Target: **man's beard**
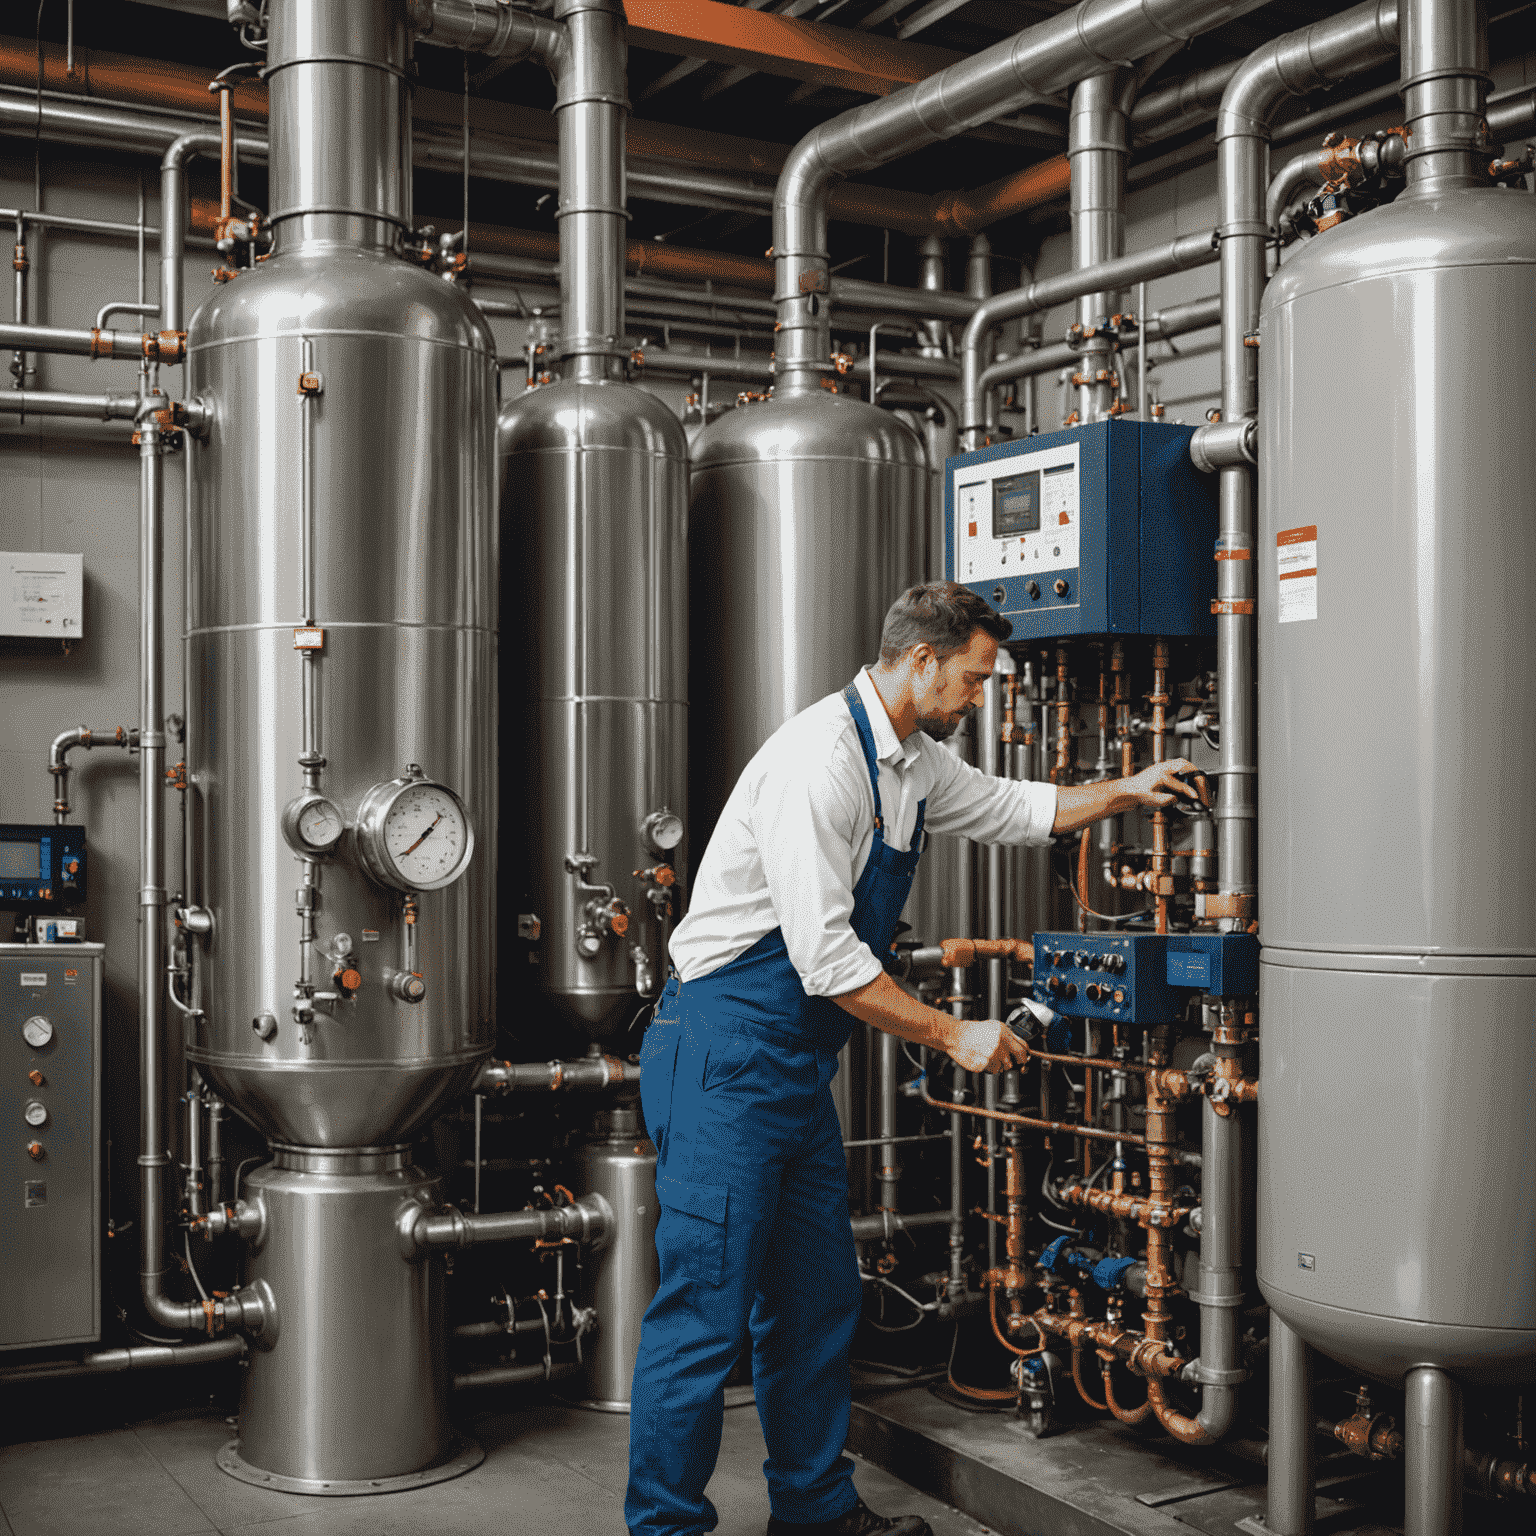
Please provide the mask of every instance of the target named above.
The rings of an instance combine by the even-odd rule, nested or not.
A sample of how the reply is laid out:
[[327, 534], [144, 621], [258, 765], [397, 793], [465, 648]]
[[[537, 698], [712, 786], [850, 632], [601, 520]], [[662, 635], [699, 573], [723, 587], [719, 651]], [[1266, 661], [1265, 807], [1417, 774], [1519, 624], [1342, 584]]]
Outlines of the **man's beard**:
[[919, 718], [916, 723], [916, 728], [935, 742], [942, 742], [950, 738], [970, 716], [975, 710], [968, 708], [953, 719], [947, 719], [943, 717]]

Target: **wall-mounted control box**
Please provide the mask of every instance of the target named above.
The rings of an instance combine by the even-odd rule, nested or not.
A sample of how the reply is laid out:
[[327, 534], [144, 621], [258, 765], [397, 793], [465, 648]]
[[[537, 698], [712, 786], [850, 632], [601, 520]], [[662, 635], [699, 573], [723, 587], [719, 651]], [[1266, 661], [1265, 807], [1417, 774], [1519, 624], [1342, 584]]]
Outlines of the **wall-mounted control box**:
[[1242, 933], [1142, 934], [1045, 932], [1034, 934], [1034, 998], [1064, 1016], [1140, 1025], [1170, 1023], [1182, 1018], [1191, 995], [1252, 996], [1258, 992], [1258, 937]]
[[87, 861], [85, 828], [78, 825], [38, 824], [0, 824], [0, 909], [30, 912], [55, 912], [82, 904], [86, 900]]
[[1190, 427], [1116, 419], [1017, 440], [947, 459], [945, 479], [946, 577], [970, 587], [1011, 620], [1016, 640], [1119, 634], [1197, 639], [1214, 634], [1214, 543], [1218, 532], [1217, 477], [1199, 473], [1189, 459]]
[[4, 943], [0, 945], [0, 1110], [7, 1123], [0, 1149], [0, 1350], [89, 1343], [100, 1338], [101, 1206], [100, 1078], [103, 945], [88, 943], [59, 947]]
[[77, 640], [83, 637], [83, 558], [80, 554], [17, 552], [0, 552], [0, 636], [39, 639]]

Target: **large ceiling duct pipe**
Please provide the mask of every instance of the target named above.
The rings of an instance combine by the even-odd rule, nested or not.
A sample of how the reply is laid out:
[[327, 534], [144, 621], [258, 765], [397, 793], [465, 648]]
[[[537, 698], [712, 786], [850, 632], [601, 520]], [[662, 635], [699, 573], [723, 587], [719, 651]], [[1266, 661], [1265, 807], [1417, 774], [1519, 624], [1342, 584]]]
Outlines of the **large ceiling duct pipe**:
[[522, 927], [541, 947], [537, 981], [554, 1020], [595, 1039], [615, 1037], [656, 995], [663, 977], [677, 870], [686, 854], [686, 439], [680, 422], [657, 398], [623, 381], [624, 347], [626, 24], [620, 0], [557, 0], [551, 20], [512, 10], [494, 0], [412, 0], [412, 13], [426, 41], [533, 57], [553, 74], [559, 135], [560, 379], [512, 399], [499, 417], [503, 539], [516, 553], [521, 579], [504, 586], [503, 635], [521, 665], [507, 680], [506, 709], [535, 735], [534, 746], [504, 755], [508, 800], [519, 809], [503, 826], [504, 900], [532, 919]]
[[1257, 0], [1084, 0], [1078, 5], [899, 92], [851, 110], [821, 125], [794, 148], [780, 177], [775, 200], [774, 246], [778, 268], [776, 295], [780, 305], [781, 361], [786, 383], [803, 378], [813, 387], [829, 366], [830, 335], [824, 298], [828, 285], [827, 223], [829, 187], [852, 171], [870, 169], [999, 117], [1028, 101], [1052, 95], [1077, 81], [1176, 42], [1181, 43], [1258, 7]]
[[[453, 1475], [480, 1458], [448, 1425], [443, 1261], [407, 1262], [394, 1227], [402, 1202], [438, 1203], [441, 1184], [411, 1164], [410, 1141], [473, 1078], [494, 1042], [497, 540], [494, 512], [496, 352], [487, 324], [464, 293], [400, 248], [410, 229], [410, 43], [404, 0], [270, 0], [268, 62], [271, 255], [219, 284], [187, 323], [187, 387], [207, 421], [206, 441], [189, 443], [187, 760], [195, 881], [177, 918], [197, 950], [192, 995], [181, 999], [188, 1058], [222, 1098], [272, 1141], [273, 1159], [246, 1178], [247, 1203], [260, 1214], [244, 1258], [247, 1281], [271, 1296], [271, 1329], [243, 1375], [239, 1438], [219, 1455], [226, 1473], [264, 1487], [319, 1494], [372, 1493]], [[182, 143], [165, 169], [162, 228], [172, 249], [183, 228], [180, 162], [203, 143]], [[147, 1153], [163, 1148], [164, 1125], [145, 1126]], [[145, 701], [145, 773], [155, 708]]]

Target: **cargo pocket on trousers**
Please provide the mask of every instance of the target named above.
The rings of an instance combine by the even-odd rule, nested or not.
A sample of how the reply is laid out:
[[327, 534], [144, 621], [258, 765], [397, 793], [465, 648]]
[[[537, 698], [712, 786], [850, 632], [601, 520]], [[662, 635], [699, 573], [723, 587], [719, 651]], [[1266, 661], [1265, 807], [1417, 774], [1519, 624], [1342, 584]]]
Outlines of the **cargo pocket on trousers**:
[[717, 1287], [723, 1279], [729, 1191], [727, 1187], [688, 1183], [664, 1175], [657, 1182], [658, 1202], [671, 1216], [664, 1220], [659, 1236], [683, 1275], [708, 1285]]

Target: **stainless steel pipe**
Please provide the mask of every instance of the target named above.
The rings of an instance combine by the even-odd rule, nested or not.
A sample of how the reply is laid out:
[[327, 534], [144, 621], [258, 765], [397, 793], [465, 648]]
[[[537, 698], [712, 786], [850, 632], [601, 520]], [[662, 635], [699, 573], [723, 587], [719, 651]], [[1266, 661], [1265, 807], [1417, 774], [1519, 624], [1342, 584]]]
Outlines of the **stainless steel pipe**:
[[483, 1063], [469, 1091], [476, 1093], [601, 1091], [640, 1080], [641, 1072], [637, 1064], [600, 1054], [576, 1060], [535, 1063], [515, 1063], [493, 1060]]
[[1048, 308], [1096, 290], [1121, 290], [1133, 284], [1216, 263], [1220, 253], [1208, 232], [1180, 236], [1170, 243], [1089, 268], [1042, 279], [990, 299], [976, 310], [967, 324], [960, 344], [962, 379], [962, 448], [978, 448], [984, 425], [981, 382], [981, 357], [986, 336], [1004, 320]]
[[851, 171], [871, 168], [994, 119], [1103, 69], [1108, 60], [1131, 59], [1172, 41], [1183, 41], [1256, 8], [1258, 0], [1084, 0], [1080, 4], [887, 97], [853, 109], [819, 126], [790, 151], [775, 194], [774, 235], [783, 373], [790, 389], [812, 387], [827, 367], [830, 331], [823, 296], [828, 291], [827, 218], [830, 186]]
[[33, 1382], [121, 1373], [153, 1369], [184, 1368], [243, 1358], [249, 1349], [246, 1340], [238, 1334], [223, 1338], [176, 1345], [146, 1345], [95, 1352], [73, 1361], [51, 1362], [0, 1369], [0, 1386], [24, 1386]]
[[532, 1241], [548, 1237], [568, 1238], [585, 1246], [600, 1246], [612, 1232], [614, 1214], [606, 1197], [593, 1192], [567, 1206], [492, 1213], [470, 1213], [451, 1207], [435, 1214], [415, 1205], [403, 1214], [400, 1222], [401, 1252], [411, 1259], [435, 1250], [466, 1248], [511, 1241]]
[[1403, 0], [1401, 86], [1407, 132], [1406, 170], [1409, 192], [1431, 195], [1460, 188], [1485, 185], [1486, 150], [1482, 148], [1484, 100], [1490, 81], [1485, 0]]
[[[1100, 268], [1125, 254], [1125, 179], [1127, 160], [1127, 115], [1122, 98], [1134, 85], [1134, 75], [1124, 70], [1111, 70], [1085, 78], [1073, 91], [1068, 126], [1069, 140], [1072, 264], [1074, 269]], [[1078, 296], [1076, 321], [1086, 339], [1077, 362], [1077, 372], [1088, 381], [1077, 386], [1077, 417], [1082, 424], [1104, 419], [1116, 395], [1109, 381], [1097, 376], [1113, 371], [1115, 343], [1111, 336], [1094, 334], [1103, 318], [1120, 308], [1120, 292], [1101, 288]]]
[[137, 395], [95, 395], [25, 390], [0, 392], [0, 412], [53, 417], [94, 418], [104, 421], [133, 422], [140, 404]]
[[[1246, 337], [1257, 329], [1269, 231], [1265, 215], [1270, 120], [1287, 97], [1326, 86], [1392, 59], [1397, 51], [1397, 0], [1369, 0], [1364, 4], [1269, 42], [1248, 58], [1226, 86], [1217, 125], [1219, 224], [1222, 306], [1222, 422], [1228, 425], [1253, 419], [1257, 411], [1257, 352], [1246, 345]], [[1224, 895], [1251, 896], [1256, 892], [1255, 684], [1255, 486], [1252, 468], [1240, 463], [1220, 470], [1218, 552], [1216, 628], [1221, 767], [1216, 808], [1219, 891]]]
[[[1064, 367], [1077, 365], [1079, 349], [1065, 343], [1023, 352], [991, 364], [979, 375], [978, 386], [983, 396], [1002, 383], [1052, 372]], [[1182, 335], [1217, 325], [1220, 318], [1220, 297], [1212, 296], [1160, 310], [1147, 317], [1140, 317], [1144, 339], [1149, 343]], [[993, 425], [989, 412], [987, 426]]]

